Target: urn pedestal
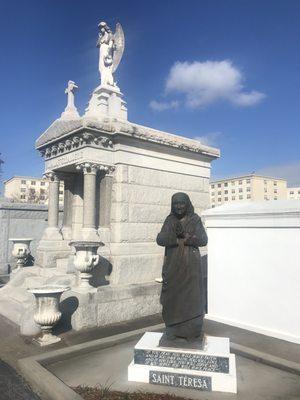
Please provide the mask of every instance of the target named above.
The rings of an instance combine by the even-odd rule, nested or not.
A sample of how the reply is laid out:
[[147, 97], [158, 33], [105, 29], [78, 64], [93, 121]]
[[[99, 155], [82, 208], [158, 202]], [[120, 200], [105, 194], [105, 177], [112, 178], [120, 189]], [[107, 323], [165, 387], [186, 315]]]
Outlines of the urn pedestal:
[[13, 273], [18, 272], [25, 264], [30, 254], [30, 242], [34, 239], [30, 238], [12, 238], [8, 240], [12, 242], [13, 242], [12, 256], [16, 259], [16, 268], [12, 270]]
[[90, 285], [89, 281], [92, 276], [91, 272], [94, 266], [98, 264], [99, 260], [99, 255], [97, 255], [97, 250], [100, 244], [99, 242], [83, 241], [73, 241], [69, 244], [75, 247], [74, 265], [79, 273], [79, 279], [78, 286], [73, 290], [83, 292], [90, 292], [97, 291], [97, 289]]
[[36, 300], [36, 306], [34, 316], [34, 320], [41, 328], [42, 332], [42, 336], [34, 341], [41, 346], [49, 345], [60, 341], [60, 338], [52, 334], [52, 330], [54, 326], [60, 319], [62, 314], [59, 309], [59, 304], [61, 295], [66, 291], [70, 290], [70, 288], [65, 286], [51, 285], [47, 285], [26, 290], [34, 295]]

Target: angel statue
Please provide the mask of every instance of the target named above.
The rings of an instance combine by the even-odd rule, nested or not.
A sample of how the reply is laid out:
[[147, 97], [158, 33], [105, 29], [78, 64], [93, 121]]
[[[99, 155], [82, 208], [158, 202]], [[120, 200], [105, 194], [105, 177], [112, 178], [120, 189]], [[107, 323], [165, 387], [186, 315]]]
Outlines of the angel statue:
[[114, 81], [113, 74], [116, 70], [119, 64], [123, 54], [125, 43], [124, 33], [121, 24], [117, 22], [115, 33], [113, 33], [109, 27], [106, 22], [100, 22], [98, 26], [100, 31], [97, 43], [97, 47], [99, 47], [99, 70], [101, 77], [101, 85], [107, 85], [116, 86], [116, 82]]

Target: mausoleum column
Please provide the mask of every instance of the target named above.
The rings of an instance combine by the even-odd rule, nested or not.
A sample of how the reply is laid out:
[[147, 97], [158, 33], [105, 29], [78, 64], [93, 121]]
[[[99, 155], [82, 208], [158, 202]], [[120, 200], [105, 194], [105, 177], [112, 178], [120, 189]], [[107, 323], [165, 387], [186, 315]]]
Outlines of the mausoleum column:
[[49, 181], [49, 187], [48, 210], [48, 226], [44, 232], [43, 239], [61, 240], [62, 238], [59, 228], [58, 224], [59, 220], [59, 180], [58, 175], [51, 171], [44, 175]]
[[69, 173], [65, 173], [61, 176], [64, 182], [64, 201], [63, 220], [62, 233], [64, 240], [71, 240], [72, 238], [72, 222], [73, 204], [74, 182], [74, 176], [76, 175]]
[[97, 174], [98, 172], [104, 175], [115, 168], [104, 165], [86, 162], [86, 163], [77, 164], [76, 168], [83, 171], [83, 218], [82, 239], [87, 240], [100, 240], [96, 227], [96, 190]]

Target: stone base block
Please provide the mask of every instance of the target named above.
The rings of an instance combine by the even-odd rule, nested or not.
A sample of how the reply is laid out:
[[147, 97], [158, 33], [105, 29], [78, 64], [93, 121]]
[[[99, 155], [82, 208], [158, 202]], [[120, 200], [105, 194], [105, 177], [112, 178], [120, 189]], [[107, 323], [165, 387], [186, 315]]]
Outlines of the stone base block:
[[[27, 291], [27, 287], [34, 287], [46, 284], [61, 285], [71, 286], [72, 290], [64, 293], [61, 298], [60, 307], [62, 314], [62, 318], [59, 323], [67, 326], [75, 330], [97, 327], [101, 327], [120, 322], [127, 321], [156, 314], [162, 311], [159, 301], [161, 286], [154, 282], [150, 282], [141, 284], [121, 285], [115, 286], [106, 285], [97, 287], [93, 287], [83, 292], [77, 290], [78, 286], [78, 282], [77, 275], [69, 273], [63, 273], [56, 268], [25, 267], [12, 278], [10, 282], [0, 289], [0, 315], [2, 315], [19, 325], [24, 332], [35, 332], [36, 328], [33, 320], [34, 296]], [[25, 320], [22, 316], [26, 316]]]
[[71, 248], [68, 244], [68, 241], [58, 240], [41, 240], [37, 249], [36, 254], [35, 261], [35, 265], [39, 266], [43, 268], [57, 268], [57, 260], [67, 258], [71, 252]]
[[134, 358], [128, 368], [128, 380], [131, 381], [162, 385], [173, 386], [182, 388], [209, 391], [216, 391], [233, 393], [237, 393], [235, 354], [230, 354], [229, 339], [209, 336], [206, 336], [206, 342], [203, 350], [173, 348], [167, 347], [160, 347], [159, 342], [163, 333], [147, 332], [136, 345], [134, 351]]
[[102, 327], [108, 325], [120, 322], [127, 321], [156, 314], [162, 311], [159, 301], [161, 287], [155, 283], [147, 283], [145, 284], [139, 284], [110, 286], [110, 285], [98, 287], [96, 291], [85, 293], [77, 292], [75, 288], [66, 293], [65, 299], [67, 304], [67, 296], [69, 299], [76, 297], [76, 309], [71, 317], [72, 329], [77, 330], [98, 326]]
[[62, 235], [59, 229], [60, 228], [54, 227], [47, 227], [44, 232], [42, 238], [42, 240], [51, 240], [58, 241], [62, 240]]
[[82, 228], [79, 235], [80, 240], [96, 242], [99, 242], [100, 244], [100, 238], [96, 229], [94, 228]]
[[97, 288], [90, 286], [86, 287], [88, 286], [76, 286], [72, 288], [72, 291], [75, 293], [95, 293], [97, 292]]

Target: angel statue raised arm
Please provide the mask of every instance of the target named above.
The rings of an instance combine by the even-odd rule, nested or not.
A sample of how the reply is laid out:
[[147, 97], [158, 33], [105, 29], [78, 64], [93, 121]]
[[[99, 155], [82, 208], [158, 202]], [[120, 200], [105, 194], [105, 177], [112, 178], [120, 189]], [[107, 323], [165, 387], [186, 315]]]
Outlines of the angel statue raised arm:
[[125, 41], [124, 34], [121, 24], [117, 22], [115, 32], [114, 34], [109, 27], [106, 22], [100, 22], [98, 26], [100, 31], [97, 43], [97, 47], [99, 47], [99, 70], [101, 78], [101, 85], [107, 85], [116, 86], [116, 82], [114, 81], [113, 74], [116, 70], [119, 64], [122, 57], [125, 45]]

